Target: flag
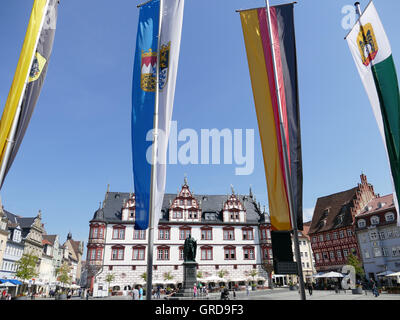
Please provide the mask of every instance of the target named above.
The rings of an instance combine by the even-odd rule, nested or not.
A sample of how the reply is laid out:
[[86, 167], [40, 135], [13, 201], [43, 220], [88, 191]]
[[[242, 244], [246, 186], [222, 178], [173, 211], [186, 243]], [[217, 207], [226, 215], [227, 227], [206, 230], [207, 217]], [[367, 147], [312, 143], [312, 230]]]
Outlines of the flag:
[[372, 2], [370, 2], [359, 20], [350, 32], [346, 39], [369, 99], [385, 146], [387, 155], [391, 170], [392, 185], [394, 190], [394, 201], [398, 216], [397, 222], [400, 226], [398, 199], [397, 201], [400, 190], [400, 99], [398, 81], [390, 44], [383, 27], [378, 14]]
[[[3, 113], [0, 124], [0, 140], [1, 160], [2, 166], [5, 166], [5, 172], [0, 183], [0, 189], [3, 184], [6, 176], [15, 158], [24, 136], [41, 91], [42, 86], [45, 79], [52, 50], [56, 27], [58, 0], [35, 0], [32, 11], [28, 27], [16, 71]], [[9, 157], [6, 158], [6, 154], [7, 140], [14, 141], [10, 147]], [[14, 135], [11, 129], [14, 121], [17, 121], [16, 129]]]
[[179, 56], [183, 16], [184, 0], [162, 0], [162, 19], [160, 41], [160, 48], [158, 48], [158, 39], [160, 4], [160, 0], [154, 0], [140, 7], [133, 75], [132, 114], [132, 157], [136, 207], [135, 212], [135, 228], [141, 230], [148, 229], [151, 186], [151, 168], [154, 122], [154, 116], [156, 92], [157, 51], [160, 50], [159, 75], [158, 140], [156, 153], [158, 158], [155, 167], [155, 178], [153, 188], [155, 188], [154, 204], [154, 221], [157, 226], [161, 209], [164, 194], [166, 177], [166, 159], [169, 133], [172, 114]]
[[[276, 91], [272, 52], [268, 26], [268, 16], [266, 7], [240, 11], [241, 20], [247, 55], [260, 136], [267, 184], [270, 215], [272, 228], [278, 231], [292, 230], [293, 228], [290, 217], [284, 162], [283, 149], [279, 118], [278, 99]], [[302, 209], [302, 167], [300, 121], [297, 74], [297, 66], [293, 3], [270, 7], [271, 29], [273, 35], [277, 74], [283, 119], [284, 135], [286, 142], [292, 189], [292, 194], [294, 201], [294, 215], [297, 221], [297, 230], [303, 230]]]

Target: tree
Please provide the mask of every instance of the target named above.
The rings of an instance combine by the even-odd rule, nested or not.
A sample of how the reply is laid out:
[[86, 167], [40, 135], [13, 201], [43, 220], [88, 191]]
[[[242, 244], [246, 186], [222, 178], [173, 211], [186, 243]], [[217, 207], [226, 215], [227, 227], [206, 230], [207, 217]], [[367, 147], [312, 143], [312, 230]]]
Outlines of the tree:
[[197, 278], [201, 279], [202, 277], [203, 279], [203, 272], [202, 271], [198, 271], [197, 276]]
[[113, 280], [114, 282], [115, 276], [115, 275], [111, 273], [110, 273], [106, 275], [105, 280], [108, 284], [108, 288], [109, 288], [108, 292], [112, 291], [111, 290], [110, 284]]
[[350, 253], [347, 260], [347, 264], [352, 266], [355, 268], [356, 276], [360, 277], [358, 278], [363, 278], [365, 274], [364, 270], [363, 269], [362, 264], [357, 257], [351, 253], [351, 255]]
[[[60, 267], [56, 269], [57, 281], [59, 281], [63, 284], [70, 284], [72, 279], [72, 278], [69, 274], [72, 268], [67, 264], [69, 263], [64, 262]], [[65, 291], [65, 287], [62, 291], [64, 292]]]
[[165, 272], [163, 275], [165, 281], [168, 281], [173, 279], [174, 278], [170, 271], [169, 272]]
[[37, 276], [38, 274], [36, 271], [36, 267], [39, 260], [38, 256], [34, 255], [30, 253], [26, 253], [28, 254], [23, 254], [21, 258], [16, 262], [17, 266], [16, 276], [21, 279], [25, 280], [26, 281], [31, 279]]
[[221, 270], [217, 272], [218, 277], [222, 278], [220, 279], [224, 278], [224, 276], [229, 274], [230, 273], [226, 270], [222, 269]]
[[147, 274], [145, 271], [141, 276], [142, 279], [146, 282], [147, 282]]
[[254, 283], [255, 280], [255, 278], [258, 274], [258, 271], [254, 269], [250, 270], [252, 271], [246, 272], [246, 275], [252, 277]]

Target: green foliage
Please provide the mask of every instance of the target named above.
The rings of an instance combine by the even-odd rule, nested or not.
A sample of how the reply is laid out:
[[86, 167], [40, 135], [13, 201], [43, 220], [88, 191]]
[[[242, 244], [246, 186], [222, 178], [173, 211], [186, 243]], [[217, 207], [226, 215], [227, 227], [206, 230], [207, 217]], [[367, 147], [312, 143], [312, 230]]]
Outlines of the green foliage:
[[147, 274], [145, 271], [141, 276], [142, 279], [146, 282], [147, 282]]
[[32, 254], [23, 254], [19, 261], [17, 261], [17, 269], [16, 276], [24, 280], [32, 279], [32, 278], [37, 276], [38, 274], [35, 269], [37, 265], [39, 258], [36, 256]]
[[348, 256], [347, 263], [347, 264], [353, 266], [355, 269], [356, 275], [360, 277], [360, 278], [364, 277], [365, 273], [363, 269], [362, 264], [355, 255], [351, 254]]
[[107, 274], [105, 278], [105, 281], [109, 283], [110, 284], [113, 280], [114, 282], [115, 276], [115, 275], [111, 273], [109, 274]]
[[57, 280], [64, 284], [70, 284], [72, 278], [69, 274], [72, 268], [65, 262], [60, 266], [60, 267], [56, 269]]
[[172, 280], [174, 278], [171, 273], [170, 270], [169, 272], [166, 272], [163, 274], [164, 280], [168, 281], [166, 280]]
[[221, 270], [217, 272], [218, 277], [223, 278], [224, 278], [225, 275], [228, 275], [228, 271], [223, 269], [221, 269]]
[[197, 278], [201, 278], [199, 279], [203, 278], [203, 272], [202, 271], [198, 271], [197, 276]]

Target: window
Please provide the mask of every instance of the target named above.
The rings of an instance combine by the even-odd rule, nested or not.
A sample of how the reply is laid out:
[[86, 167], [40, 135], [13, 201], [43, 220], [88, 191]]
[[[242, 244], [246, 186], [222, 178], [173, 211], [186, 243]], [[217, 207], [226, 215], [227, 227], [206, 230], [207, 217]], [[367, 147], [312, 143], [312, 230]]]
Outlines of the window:
[[188, 238], [191, 233], [191, 229], [189, 228], [180, 228], [180, 240], [184, 240]]
[[339, 232], [339, 238], [342, 238], [340, 239], [344, 238], [344, 232], [345, 231], [341, 230]]
[[175, 211], [174, 209], [173, 214], [173, 218], [177, 219], [181, 219], [182, 217], [182, 212], [181, 210], [177, 210]]
[[384, 230], [383, 232], [382, 230], [380, 233], [379, 231], [379, 236], [381, 240], [385, 240], [386, 239], [385, 234]]
[[358, 219], [358, 226], [359, 228], [363, 228], [366, 227], [366, 221], [364, 219], [360, 219], [359, 221]]
[[315, 243], [317, 242], [317, 237], [314, 236], [312, 239], [312, 242]]
[[372, 240], [378, 240], [378, 235], [376, 231], [373, 231], [369, 233], [371, 241]]
[[267, 229], [267, 239], [270, 239], [271, 238], [271, 234], [269, 229]]
[[211, 260], [213, 259], [212, 248], [213, 247], [202, 247], [201, 250], [201, 260]]
[[212, 229], [202, 229], [201, 232], [201, 239], [204, 240], [212, 240]]
[[158, 247], [157, 252], [157, 259], [160, 260], [169, 260], [169, 247]]
[[96, 250], [94, 249], [89, 249], [89, 260], [95, 260], [96, 256]]
[[235, 248], [233, 247], [226, 247], [225, 246], [224, 251], [225, 260], [233, 260], [237, 259], [234, 257], [236, 257], [235, 252]]
[[263, 229], [261, 231], [261, 239], [265, 240], [266, 239], [267, 239], [266, 235], [266, 231], [267, 230]]
[[369, 250], [365, 250], [364, 253], [364, 258], [368, 259], [369, 257], [370, 259], [370, 255]]
[[388, 222], [394, 221], [395, 219], [394, 213], [390, 212], [388, 213], [386, 213], [385, 216], [385, 220]]
[[319, 237], [319, 241], [322, 242], [324, 241], [324, 239], [323, 235], [320, 235]]
[[252, 240], [254, 239], [253, 234], [253, 229], [244, 229], [242, 230], [243, 232], [243, 240]]
[[269, 254], [269, 258], [272, 259], [273, 259], [273, 253], [272, 249], [268, 249]]
[[254, 247], [246, 247], [244, 248], [243, 249], [244, 255], [244, 259], [247, 260], [253, 260], [255, 256], [254, 253]]
[[377, 257], [378, 257], [382, 256], [382, 252], [381, 248], [377, 247], [375, 247], [374, 250], [374, 256]]
[[343, 249], [343, 256], [346, 258], [347, 257], [349, 252], [348, 253], [348, 249]]
[[125, 227], [114, 227], [113, 230], [113, 237], [111, 238], [116, 239], [123, 240], [125, 237]]
[[329, 257], [327, 252], [323, 252], [323, 256], [324, 260], [329, 260]]
[[146, 230], [134, 230], [133, 237], [133, 239], [138, 240], [145, 240], [146, 238]]
[[112, 250], [112, 255], [111, 259], [114, 260], [124, 260], [124, 247], [113, 247]]
[[184, 247], [179, 247], [179, 260], [184, 260]]
[[338, 260], [342, 260], [342, 254], [340, 250], [337, 250], [336, 255], [337, 253], [337, 258]]
[[170, 240], [170, 230], [171, 229], [163, 227], [165, 228], [159, 228], [159, 240]]
[[224, 238], [224, 240], [234, 240], [234, 230], [232, 229], [228, 229], [224, 230], [223, 234]]
[[319, 261], [320, 259], [320, 254], [318, 253], [316, 253], [315, 256], [316, 261]]
[[330, 258], [331, 260], [335, 260], [335, 256], [333, 251], [331, 251], [330, 254]]
[[377, 216], [373, 216], [373, 218], [372, 216], [370, 220], [371, 224], [371, 225], [375, 225], [379, 224], [379, 217]]
[[334, 240], [338, 239], [338, 234], [339, 233], [335, 232], [333, 234], [333, 239], [336, 239]]
[[386, 247], [382, 248], [382, 255], [386, 257], [390, 256], [389, 255], [389, 251], [388, 248], [384, 248]]
[[145, 247], [133, 247], [133, 254], [132, 259], [135, 260], [145, 260]]
[[328, 234], [330, 233], [326, 234], [326, 240], [329, 241], [330, 239], [330, 234]]

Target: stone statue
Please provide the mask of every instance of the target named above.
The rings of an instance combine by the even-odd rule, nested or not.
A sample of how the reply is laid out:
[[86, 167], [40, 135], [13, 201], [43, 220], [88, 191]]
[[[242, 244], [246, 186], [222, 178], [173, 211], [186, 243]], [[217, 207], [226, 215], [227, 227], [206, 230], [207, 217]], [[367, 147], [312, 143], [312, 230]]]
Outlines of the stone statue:
[[188, 239], [187, 237], [184, 243], [184, 261], [195, 261], [196, 254], [197, 244], [196, 240], [193, 239], [189, 233]]

